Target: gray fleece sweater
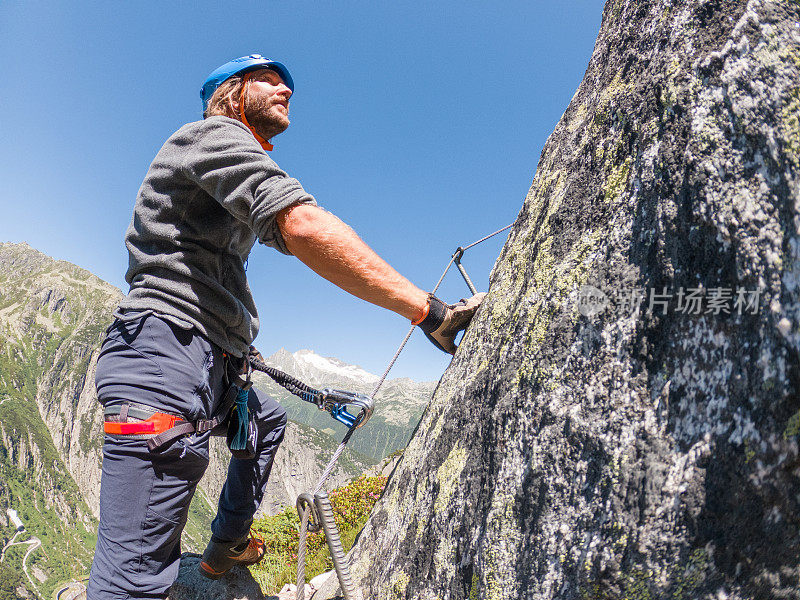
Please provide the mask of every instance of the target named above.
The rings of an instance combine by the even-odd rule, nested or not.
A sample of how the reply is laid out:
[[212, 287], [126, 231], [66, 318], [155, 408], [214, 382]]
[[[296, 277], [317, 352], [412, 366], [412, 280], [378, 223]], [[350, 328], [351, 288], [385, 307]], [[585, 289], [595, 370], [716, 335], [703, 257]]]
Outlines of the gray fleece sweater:
[[275, 220], [279, 211], [295, 203], [316, 203], [295, 178], [290, 177], [270, 158], [243, 124], [233, 119], [216, 116], [185, 125], [167, 140], [154, 159], [139, 191], [132, 220], [124, 238], [130, 257], [126, 277], [131, 289], [119, 306], [120, 312], [152, 310], [187, 328], [195, 327], [211, 341], [236, 357], [245, 353], [257, 334], [259, 325], [257, 312], [246, 277], [244, 264], [256, 239], [289, 255]]

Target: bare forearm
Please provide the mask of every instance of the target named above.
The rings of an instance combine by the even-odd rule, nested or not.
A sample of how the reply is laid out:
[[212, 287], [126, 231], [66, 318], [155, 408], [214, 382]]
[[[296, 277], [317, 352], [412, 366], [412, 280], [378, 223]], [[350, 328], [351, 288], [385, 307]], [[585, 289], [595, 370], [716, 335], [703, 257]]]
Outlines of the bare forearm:
[[427, 294], [409, 281], [382, 259], [348, 226], [335, 216], [317, 207], [302, 204], [279, 213], [278, 224], [288, 250], [316, 273], [348, 292], [362, 299], [395, 312], [411, 320], [419, 319], [427, 303]]

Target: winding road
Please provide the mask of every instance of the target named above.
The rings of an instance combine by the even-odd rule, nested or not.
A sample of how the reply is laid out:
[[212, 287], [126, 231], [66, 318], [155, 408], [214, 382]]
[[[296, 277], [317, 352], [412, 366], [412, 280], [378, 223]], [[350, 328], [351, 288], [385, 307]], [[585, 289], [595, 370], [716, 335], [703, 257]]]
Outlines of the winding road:
[[21, 532], [18, 531], [5, 546], [0, 554], [0, 563], [4, 559], [7, 549], [13, 546], [29, 544], [30, 547], [23, 557], [22, 564], [23, 570], [32, 587], [36, 590], [37, 584], [33, 579], [28, 571], [27, 565], [27, 561], [32, 552], [41, 546], [41, 542], [39, 538], [33, 537], [27, 540], [18, 542], [14, 541]]
[[6, 551], [10, 546], [15, 545], [16, 545], [14, 541], [21, 532], [17, 531], [14, 535], [9, 541], [3, 548], [0, 552], [0, 562], [2, 562], [5, 556]]
[[55, 595], [56, 600], [85, 600], [86, 594], [85, 580], [80, 581], [74, 581], [67, 584], [56, 592]]
[[24, 573], [35, 590], [37, 585], [33, 579], [30, 575], [27, 568], [27, 561], [32, 552], [41, 546], [41, 542], [39, 538], [33, 537], [28, 540], [24, 542], [19, 542], [22, 544], [31, 544], [31, 546], [26, 553], [23, 558], [22, 564]]

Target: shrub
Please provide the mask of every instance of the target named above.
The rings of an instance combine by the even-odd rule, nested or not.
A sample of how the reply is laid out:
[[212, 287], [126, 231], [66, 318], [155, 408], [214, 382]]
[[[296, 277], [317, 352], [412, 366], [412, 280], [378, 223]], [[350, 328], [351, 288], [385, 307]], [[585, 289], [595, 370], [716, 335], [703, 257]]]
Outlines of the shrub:
[[[252, 528], [265, 539], [266, 555], [262, 562], [250, 569], [266, 595], [274, 594], [287, 583], [295, 583], [297, 568], [298, 536], [300, 521], [295, 508], [291, 507], [274, 516], [258, 519]], [[345, 552], [349, 550], [386, 485], [387, 478], [362, 476], [345, 486], [333, 491], [329, 495], [336, 522]], [[306, 576], [308, 580], [317, 575], [334, 568], [323, 532], [308, 534], [307, 541]]]

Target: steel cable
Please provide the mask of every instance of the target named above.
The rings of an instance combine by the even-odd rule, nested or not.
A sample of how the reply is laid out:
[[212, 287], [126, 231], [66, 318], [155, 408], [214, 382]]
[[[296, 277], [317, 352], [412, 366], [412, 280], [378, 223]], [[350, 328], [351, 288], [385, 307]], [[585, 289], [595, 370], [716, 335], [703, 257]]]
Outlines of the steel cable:
[[305, 596], [305, 561], [307, 545], [307, 534], [308, 522], [311, 508], [305, 507], [302, 512], [299, 535], [298, 558], [298, 562], [296, 584], [296, 600], [304, 600]]

